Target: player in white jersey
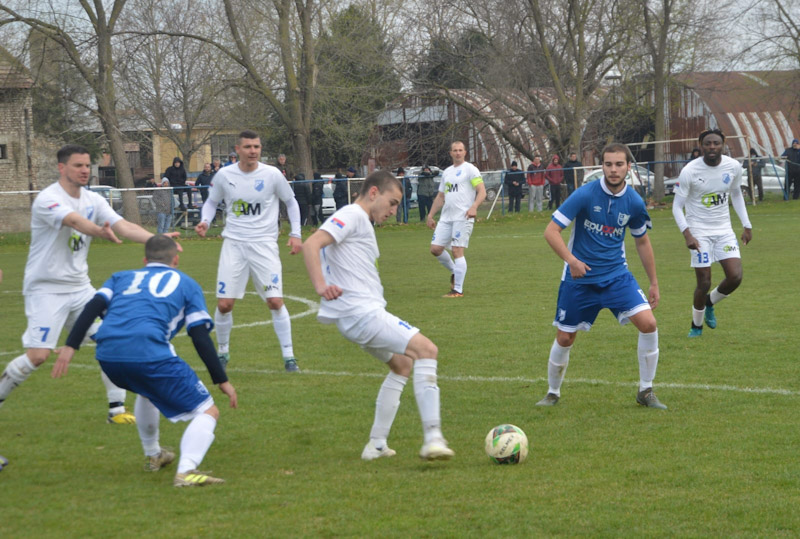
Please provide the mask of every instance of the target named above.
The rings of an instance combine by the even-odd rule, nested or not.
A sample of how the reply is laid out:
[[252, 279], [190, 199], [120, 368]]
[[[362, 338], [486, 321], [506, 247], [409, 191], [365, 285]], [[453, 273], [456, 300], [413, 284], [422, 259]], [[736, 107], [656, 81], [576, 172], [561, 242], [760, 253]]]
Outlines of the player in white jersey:
[[218, 351], [224, 367], [230, 359], [229, 343], [233, 322], [233, 310], [236, 299], [243, 298], [248, 279], [252, 279], [257, 292], [269, 308], [287, 372], [299, 372], [293, 349], [290, 315], [283, 301], [282, 268], [277, 245], [279, 201], [286, 203], [291, 229], [288, 244], [292, 255], [297, 254], [302, 246], [300, 227], [300, 211], [289, 183], [279, 169], [260, 163], [261, 143], [259, 135], [255, 131], [246, 130], [240, 133], [236, 150], [239, 157], [238, 163], [220, 170], [213, 178], [208, 197], [202, 208], [201, 222], [196, 226], [196, 232], [204, 237], [219, 203], [224, 201], [226, 208], [226, 223], [222, 235], [224, 239], [218, 267], [216, 291], [218, 300], [215, 317]]
[[379, 391], [370, 439], [362, 451], [361, 459], [368, 460], [394, 456], [396, 452], [388, 447], [387, 439], [399, 405], [401, 394], [413, 369], [414, 391], [423, 426], [424, 442], [419, 456], [426, 460], [446, 460], [455, 455], [444, 440], [441, 430], [439, 391], [437, 383], [437, 347], [416, 328], [385, 311], [386, 303], [377, 267], [379, 252], [373, 225], [381, 223], [396, 213], [403, 196], [401, 183], [389, 171], [375, 171], [367, 177], [355, 202], [338, 210], [304, 243], [303, 251], [306, 267], [315, 290], [322, 297], [318, 317], [321, 323], [335, 323], [341, 334], [387, 365], [390, 370]]
[[[742, 168], [739, 162], [722, 154], [725, 136], [719, 129], [703, 131], [699, 136], [703, 157], [692, 161], [684, 167], [679, 176], [679, 187], [673, 202], [673, 215], [679, 228], [685, 237], [686, 245], [692, 252], [691, 265], [695, 270], [697, 283], [693, 297], [692, 324], [688, 336], [692, 338], [702, 336], [703, 321], [713, 330], [717, 325], [714, 309], [714, 305], [731, 294], [741, 284], [743, 273], [738, 242], [732, 228], [728, 203], [729, 199], [743, 226], [741, 241], [746, 245], [752, 240], [752, 229], [741, 190]], [[709, 293], [711, 285], [711, 264], [720, 262], [726, 277]]]
[[[464, 142], [456, 141], [451, 144], [450, 155], [454, 163], [444, 171], [439, 187], [439, 192], [433, 202], [427, 220], [427, 226], [434, 230], [430, 251], [451, 275], [451, 290], [444, 297], [462, 297], [467, 267], [464, 251], [468, 246], [478, 208], [486, 197], [486, 190], [479, 170], [473, 165], [465, 161], [466, 151]], [[438, 225], [433, 216], [442, 209]], [[452, 252], [452, 256], [447, 250], [448, 247]]]
[[[66, 145], [57, 152], [59, 180], [40, 192], [32, 204], [31, 243], [25, 271], [23, 290], [28, 325], [22, 339], [26, 352], [9, 362], [0, 379], [0, 407], [12, 391], [50, 356], [64, 327], [71, 328], [75, 320], [95, 292], [89, 280], [87, 258], [92, 237], [104, 238], [116, 243], [121, 243], [117, 235], [141, 243], [146, 242], [153, 234], [116, 214], [102, 196], [84, 188], [89, 182], [91, 163], [89, 152], [81, 146]], [[126, 411], [124, 405], [125, 391], [115, 385], [101, 372], [109, 402], [108, 422], [118, 424], [135, 423], [135, 417]]]

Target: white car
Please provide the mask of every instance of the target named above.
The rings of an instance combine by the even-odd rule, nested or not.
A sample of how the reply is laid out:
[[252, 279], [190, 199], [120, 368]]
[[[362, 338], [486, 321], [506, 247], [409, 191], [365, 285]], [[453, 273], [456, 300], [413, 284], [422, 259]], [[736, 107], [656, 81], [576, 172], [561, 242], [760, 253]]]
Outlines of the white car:
[[335, 201], [333, 197], [333, 187], [330, 182], [326, 182], [323, 186], [323, 190], [322, 207], [321, 209], [323, 218], [326, 218], [333, 214], [336, 210], [336, 206]]
[[[778, 193], [783, 192], [786, 174], [784, 167], [767, 163], [762, 170], [762, 185], [765, 193], [769, 192]], [[678, 177], [670, 178], [664, 180], [665, 194], [674, 194], [677, 189], [679, 184]], [[748, 168], [743, 168], [742, 186], [749, 186], [749, 172]]]

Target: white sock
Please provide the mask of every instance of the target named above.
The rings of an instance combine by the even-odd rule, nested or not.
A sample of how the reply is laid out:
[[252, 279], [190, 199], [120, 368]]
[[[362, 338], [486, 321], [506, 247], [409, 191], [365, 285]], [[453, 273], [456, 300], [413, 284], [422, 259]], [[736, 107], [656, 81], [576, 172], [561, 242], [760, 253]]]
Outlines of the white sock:
[[463, 285], [467, 271], [467, 264], [464, 256], [454, 259], [454, 289], [458, 292], [463, 292]]
[[214, 432], [217, 422], [215, 418], [205, 413], [201, 413], [194, 418], [187, 427], [181, 440], [180, 449], [180, 456], [177, 473], [186, 473], [199, 467], [215, 437]]
[[[115, 385], [101, 369], [101, 379], [106, 389], [108, 401], [110, 403], [124, 403], [126, 396], [126, 390]], [[124, 406], [122, 410], [118, 410], [119, 407], [109, 411], [115, 414], [124, 411]]]
[[694, 326], [701, 327], [703, 326], [705, 308], [698, 310], [692, 306], [692, 322]]
[[385, 379], [382, 384], [377, 397], [374, 422], [370, 434], [370, 438], [373, 442], [373, 446], [379, 449], [386, 447], [389, 434], [398, 409], [400, 404], [400, 397], [409, 378], [397, 374], [391, 371]]
[[291, 330], [291, 320], [287, 309], [284, 304], [279, 310], [271, 310], [273, 325], [275, 333], [279, 341], [281, 348], [282, 357], [286, 359], [294, 357]]
[[13, 389], [27, 379], [36, 368], [26, 354], [22, 354], [11, 361], [6, 368], [0, 377], [0, 404], [6, 399]]
[[215, 325], [215, 329], [217, 337], [218, 353], [228, 353], [230, 336], [233, 324], [233, 311], [223, 314], [217, 308], [214, 315]]
[[145, 397], [137, 395], [134, 406], [134, 412], [136, 419], [136, 423], [145, 456], [155, 456], [159, 454], [161, 450], [159, 442], [159, 411], [151, 401]]
[[443, 250], [441, 254], [436, 257], [437, 259], [451, 274], [454, 273], [454, 263], [452, 258], [450, 254], [447, 250]]
[[651, 333], [639, 333], [638, 346], [637, 352], [638, 356], [640, 376], [639, 391], [652, 387], [657, 367], [659, 354], [658, 343], [658, 330]]
[[414, 391], [423, 427], [424, 442], [427, 443], [433, 439], [442, 438], [440, 412], [440, 399], [439, 388], [437, 384], [437, 359], [420, 359], [415, 361], [413, 369]]
[[719, 302], [728, 297], [728, 295], [723, 294], [718, 291], [718, 287], [716, 287], [710, 292], [709, 297], [712, 305], [714, 305]]
[[571, 347], [564, 347], [558, 344], [557, 340], [554, 340], [550, 353], [548, 364], [548, 379], [549, 387], [548, 392], [560, 396], [560, 389], [567, 369]]

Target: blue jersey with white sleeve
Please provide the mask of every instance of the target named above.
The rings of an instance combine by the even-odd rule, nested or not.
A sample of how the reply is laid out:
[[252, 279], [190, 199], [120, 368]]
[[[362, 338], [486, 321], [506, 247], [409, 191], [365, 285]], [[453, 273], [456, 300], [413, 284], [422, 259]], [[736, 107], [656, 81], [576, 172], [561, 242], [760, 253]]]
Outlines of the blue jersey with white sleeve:
[[106, 315], [95, 337], [97, 342], [96, 359], [109, 362], [154, 362], [178, 356], [170, 341], [185, 325], [187, 329], [203, 323], [210, 330], [213, 326], [213, 322], [207, 311], [203, 293], [197, 282], [187, 275], [165, 264], [151, 263], [141, 269], [118, 272], [111, 276], [97, 292], [105, 297], [108, 305]]
[[[612, 194], [604, 183], [606, 179], [602, 178], [578, 188], [553, 214], [552, 220], [563, 229], [574, 223], [568, 246], [573, 255], [591, 268], [580, 281], [587, 284], [605, 282], [627, 272], [627, 265], [624, 240], [626, 228], [630, 228], [631, 234], [635, 237], [642, 237], [652, 225], [643, 200], [640, 195], [626, 185], [618, 194]], [[569, 266], [566, 262], [562, 280], [571, 278]]]

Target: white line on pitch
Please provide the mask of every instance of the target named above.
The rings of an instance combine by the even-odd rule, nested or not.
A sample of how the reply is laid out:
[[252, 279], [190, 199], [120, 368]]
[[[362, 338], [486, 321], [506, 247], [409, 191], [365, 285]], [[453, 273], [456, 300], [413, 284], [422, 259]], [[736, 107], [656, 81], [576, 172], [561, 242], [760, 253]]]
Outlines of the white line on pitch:
[[[789, 396], [800, 396], [800, 391], [776, 388], [741, 387], [730, 385], [696, 384], [663, 382], [655, 384], [657, 388], [668, 388], [713, 391], [725, 391], [742, 393], [767, 394]], [[439, 375], [438, 379], [443, 381], [460, 382], [477, 382], [484, 383], [489, 382], [512, 383], [546, 383], [548, 378], [504, 377], [457, 376]], [[304, 369], [300, 375], [313, 376], [375, 378], [384, 378], [387, 374], [367, 372], [357, 373], [343, 371], [323, 371]], [[619, 382], [596, 379], [569, 379], [568, 383], [575, 384], [600, 385], [626, 387], [636, 387], [637, 382]], [[285, 374], [284, 369], [255, 369], [229, 368], [227, 372], [246, 374]], [[79, 364], [73, 364], [74, 367], [89, 369], [97, 369], [99, 365]]]

